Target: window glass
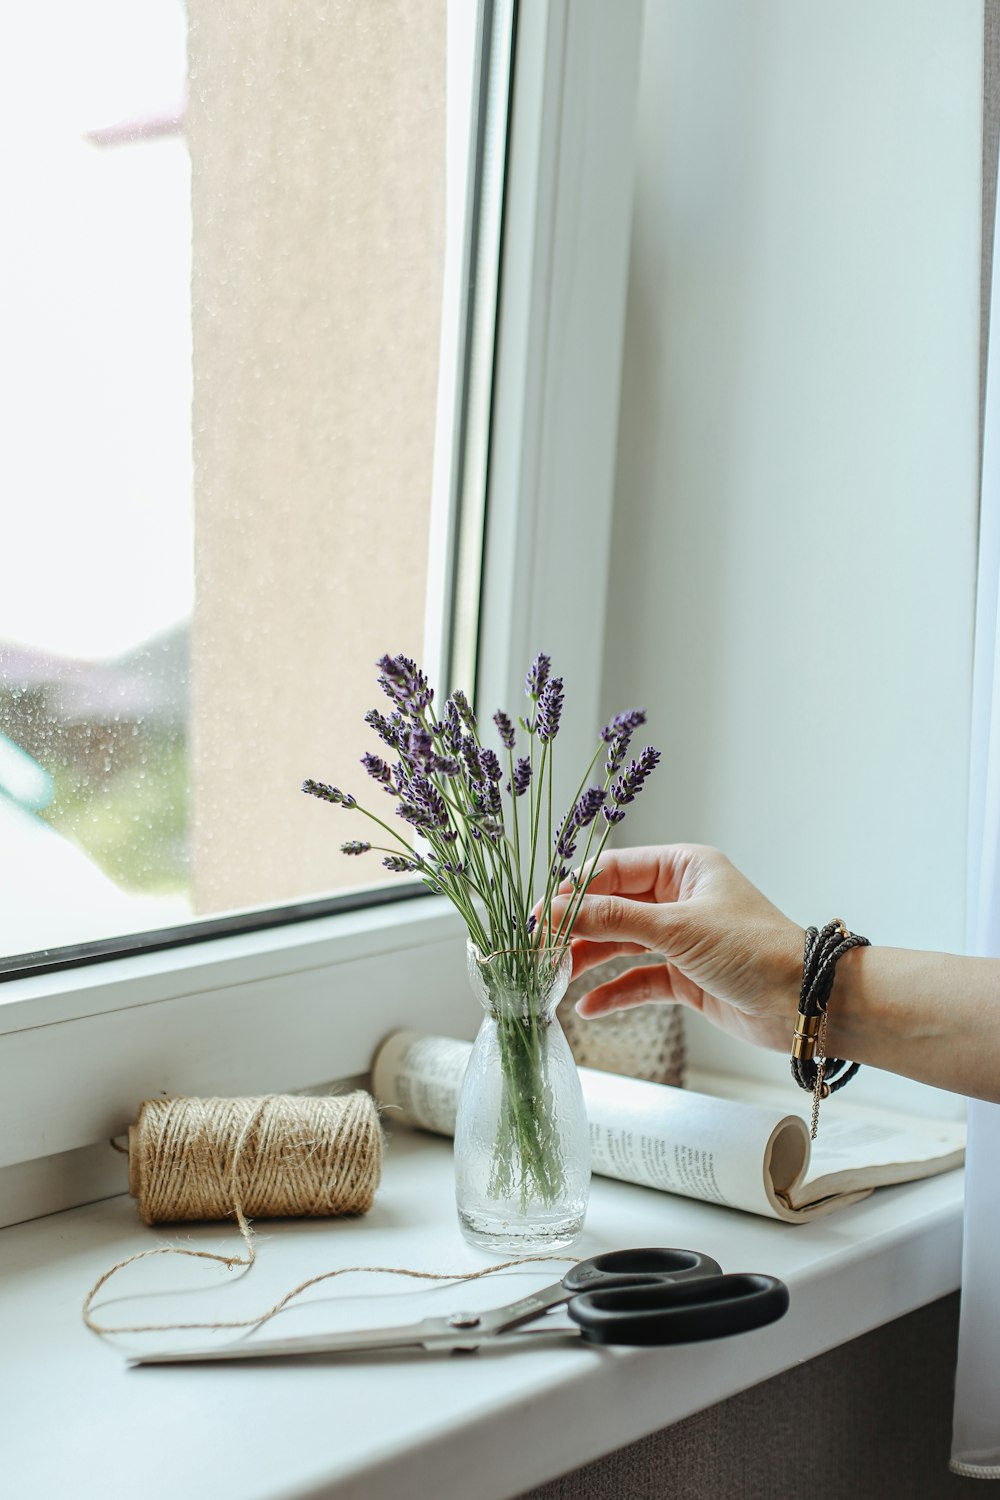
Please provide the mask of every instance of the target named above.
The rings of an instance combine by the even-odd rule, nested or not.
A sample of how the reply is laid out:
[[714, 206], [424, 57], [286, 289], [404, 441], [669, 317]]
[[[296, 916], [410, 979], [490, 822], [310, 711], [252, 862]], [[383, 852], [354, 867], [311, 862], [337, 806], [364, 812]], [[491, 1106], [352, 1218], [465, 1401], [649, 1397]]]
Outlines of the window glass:
[[427, 562], [432, 541], [456, 534], [440, 508], [454, 488], [441, 480], [441, 391], [453, 391], [462, 340], [442, 336], [466, 237], [477, 58], [475, 5], [434, 0], [246, 7], [206, 0], [34, 0], [5, 17], [0, 77], [5, 202], [0, 359], [8, 416], [0, 457], [5, 543], [0, 609], [0, 957], [87, 942], [379, 883], [378, 858], [344, 859], [340, 841], [364, 834], [348, 814], [300, 794], [306, 776], [360, 790], [362, 751], [376, 747], [362, 717], [377, 701], [375, 658], [401, 651], [440, 667], [450, 605]]

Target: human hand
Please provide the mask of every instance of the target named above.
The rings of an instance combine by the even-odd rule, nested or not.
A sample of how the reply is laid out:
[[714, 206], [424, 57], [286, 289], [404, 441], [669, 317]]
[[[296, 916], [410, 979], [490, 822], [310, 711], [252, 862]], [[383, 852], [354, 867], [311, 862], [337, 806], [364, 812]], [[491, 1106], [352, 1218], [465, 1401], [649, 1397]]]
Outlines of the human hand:
[[[599, 873], [580, 904], [571, 939], [574, 977], [613, 957], [650, 951], [664, 955], [664, 964], [639, 966], [592, 990], [577, 1004], [580, 1014], [590, 1019], [620, 1008], [659, 1000], [685, 1003], [731, 1034], [777, 1050], [788, 1049], [802, 976], [804, 931], [779, 911], [717, 850], [703, 846], [675, 845], [607, 851], [601, 857]], [[567, 881], [553, 903], [550, 924], [556, 932], [573, 894]]]

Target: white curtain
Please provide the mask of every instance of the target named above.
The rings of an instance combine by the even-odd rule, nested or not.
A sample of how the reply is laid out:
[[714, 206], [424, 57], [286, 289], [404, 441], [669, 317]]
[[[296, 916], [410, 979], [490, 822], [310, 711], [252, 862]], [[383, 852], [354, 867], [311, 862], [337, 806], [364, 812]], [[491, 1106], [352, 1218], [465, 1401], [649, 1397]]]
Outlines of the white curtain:
[[[997, 611], [1000, 587], [1000, 224], [994, 243], [986, 394], [974, 678], [970, 791], [968, 952], [1000, 957], [1000, 616]], [[996, 1278], [1000, 1260], [1000, 1105], [970, 1101], [962, 1294], [951, 1469], [966, 1476], [1000, 1480], [1000, 1287]]]

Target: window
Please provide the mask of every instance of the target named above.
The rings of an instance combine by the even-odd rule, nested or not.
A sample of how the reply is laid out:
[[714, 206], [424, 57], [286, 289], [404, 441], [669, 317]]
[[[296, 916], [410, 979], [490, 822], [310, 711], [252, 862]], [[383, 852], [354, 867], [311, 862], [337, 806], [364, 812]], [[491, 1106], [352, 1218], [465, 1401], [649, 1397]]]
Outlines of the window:
[[[199, 0], [43, 0], [7, 22], [24, 68], [6, 99], [22, 227], [3, 350], [5, 385], [22, 393], [2, 463], [15, 506], [7, 586], [0, 597], [0, 819], [18, 865], [0, 910], [0, 956], [82, 945], [222, 914], [314, 902], [337, 889], [386, 881], [377, 859], [348, 861], [338, 851], [344, 827], [299, 794], [304, 776], [356, 785], [378, 655], [405, 650], [447, 675], [457, 585], [465, 671], [473, 671], [511, 36], [510, 6], [455, 3], [270, 7], [250, 26], [233, 28], [228, 9]], [[71, 41], [51, 67], [53, 33]]]
[[[629, 233], [640, 15], [639, 0], [542, 0], [515, 10], [500, 257], [498, 213], [475, 255], [463, 244], [460, 272], [444, 276], [440, 370], [461, 371], [437, 404], [429, 536], [425, 655], [435, 673], [447, 673], [447, 597], [474, 600], [476, 693], [485, 712], [519, 694], [526, 662], [538, 648], [552, 652], [572, 685], [564, 723], [590, 735], [600, 715], [600, 675]], [[477, 1019], [468, 998], [460, 921], [439, 899], [430, 898], [321, 914], [291, 906], [285, 923], [75, 967], [14, 974], [0, 988], [0, 1221], [4, 1214], [2, 1169], [12, 1164], [30, 1186], [19, 1213], [45, 1212], [88, 1190], [76, 1159], [127, 1123], [139, 1099], [158, 1092], [231, 1093], [297, 1089], [366, 1070], [378, 1039], [402, 1023], [468, 1034]], [[236, 30], [220, 42], [227, 7], [191, 0], [187, 13], [192, 43], [231, 61]], [[468, 342], [467, 289], [488, 279], [491, 260], [500, 283], [495, 316], [481, 318], [490, 346]], [[265, 716], [286, 746], [294, 737], [305, 694], [270, 698]], [[322, 670], [346, 649], [339, 639], [294, 639], [292, 655], [316, 651], [320, 665], [309, 674], [309, 693], [325, 692]], [[356, 5], [332, 1], [312, 8], [316, 18], [435, 11], [433, 5]], [[450, 487], [478, 471], [486, 505], [459, 520]], [[336, 813], [299, 798], [336, 864]], [[378, 626], [378, 655], [388, 635], [386, 591], [373, 589], [363, 603]], [[229, 336], [246, 326], [224, 281], [212, 306], [229, 310]], [[208, 76], [200, 67], [191, 85], [208, 124]], [[239, 45], [254, 41], [283, 69], [286, 59], [265, 38], [239, 35]], [[258, 752], [240, 727], [236, 771]], [[497, 2], [482, 11], [492, 31], [511, 13]], [[306, 190], [325, 165], [293, 164]], [[316, 430], [309, 422], [295, 426], [296, 444], [313, 445]], [[326, 387], [312, 391], [310, 413], [329, 409]], [[260, 424], [284, 417], [280, 404], [260, 408]], [[477, 388], [489, 421], [465, 407]], [[225, 462], [238, 473], [243, 454], [230, 442]], [[0, 879], [12, 890], [18, 873], [6, 859]], [[370, 668], [364, 666], [365, 692], [350, 717], [369, 704]], [[480, 177], [485, 176], [489, 136], [480, 135]], [[332, 777], [333, 767], [309, 762], [303, 772]], [[294, 316], [297, 282], [282, 288]], [[462, 573], [463, 559], [479, 556], [479, 571]], [[224, 375], [234, 381], [244, 373], [223, 359]], [[283, 354], [289, 380], [302, 374]], [[236, 652], [234, 672], [251, 666]]]

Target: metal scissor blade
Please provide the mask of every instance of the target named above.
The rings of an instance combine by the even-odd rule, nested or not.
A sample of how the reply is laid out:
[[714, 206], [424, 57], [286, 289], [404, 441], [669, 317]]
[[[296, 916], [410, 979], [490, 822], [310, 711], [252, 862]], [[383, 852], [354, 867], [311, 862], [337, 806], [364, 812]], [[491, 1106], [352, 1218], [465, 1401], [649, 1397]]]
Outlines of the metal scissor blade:
[[373, 1350], [414, 1347], [467, 1347], [475, 1343], [477, 1330], [465, 1334], [443, 1318], [429, 1318], [419, 1322], [400, 1326], [350, 1332], [308, 1335], [268, 1340], [249, 1340], [214, 1347], [150, 1352], [129, 1356], [129, 1365], [214, 1362], [304, 1356], [320, 1354], [361, 1352]]
[[478, 1316], [478, 1331], [492, 1336], [512, 1330], [539, 1317], [550, 1309], [570, 1300], [572, 1294], [560, 1281], [516, 1301], [499, 1307], [487, 1310]]

